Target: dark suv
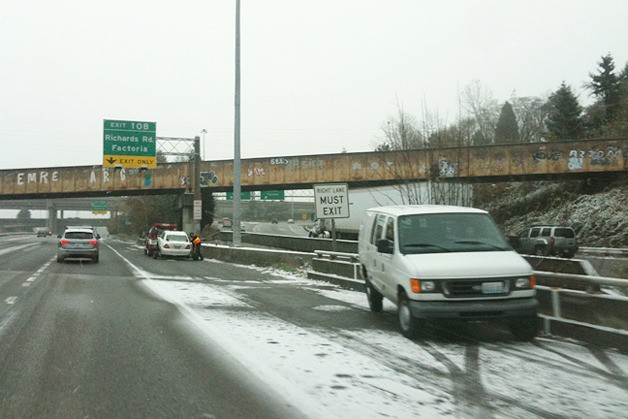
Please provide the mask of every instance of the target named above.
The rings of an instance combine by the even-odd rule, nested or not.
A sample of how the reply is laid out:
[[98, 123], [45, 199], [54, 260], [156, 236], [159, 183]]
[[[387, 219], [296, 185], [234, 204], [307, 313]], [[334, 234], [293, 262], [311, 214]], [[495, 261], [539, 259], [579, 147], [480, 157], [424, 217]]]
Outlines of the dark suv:
[[573, 257], [578, 249], [578, 244], [575, 231], [571, 227], [550, 225], [543, 225], [539, 226], [533, 226], [520, 232], [517, 236], [511, 238], [511, 244], [519, 253], [539, 255], [558, 256], [569, 258]]

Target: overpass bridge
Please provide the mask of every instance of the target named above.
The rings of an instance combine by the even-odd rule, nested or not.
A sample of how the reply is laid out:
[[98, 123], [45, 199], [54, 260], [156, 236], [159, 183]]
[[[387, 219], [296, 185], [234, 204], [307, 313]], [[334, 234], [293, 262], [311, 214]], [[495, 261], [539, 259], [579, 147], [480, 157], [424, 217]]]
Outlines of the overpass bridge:
[[[243, 159], [241, 163], [241, 190], [308, 189], [314, 184], [340, 182], [363, 187], [395, 183], [405, 180], [420, 181], [435, 180], [469, 182], [484, 182], [587, 177], [603, 175], [615, 177], [626, 174], [628, 156], [628, 139], [591, 139], [563, 142], [416, 149], [399, 151], [350, 153]], [[156, 169], [136, 169], [88, 166], [11, 169], [0, 171], [0, 200], [10, 199], [121, 196], [145, 194], [181, 193], [193, 191], [194, 163], [159, 163]], [[217, 192], [231, 191], [233, 187], [233, 160], [200, 161], [200, 184]]]

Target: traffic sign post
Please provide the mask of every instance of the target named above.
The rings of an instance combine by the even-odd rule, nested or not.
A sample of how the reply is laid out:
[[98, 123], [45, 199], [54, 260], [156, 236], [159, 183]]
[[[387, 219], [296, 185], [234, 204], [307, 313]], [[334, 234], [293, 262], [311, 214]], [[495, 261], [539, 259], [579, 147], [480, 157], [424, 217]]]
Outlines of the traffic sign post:
[[104, 131], [103, 166], [108, 167], [149, 168], [156, 168], [156, 122], [150, 122], [129, 121], [113, 120], [104, 120]]
[[332, 248], [335, 252], [337, 246], [336, 241], [335, 218], [350, 218], [348, 192], [348, 184], [314, 184], [314, 194], [316, 214], [318, 219], [331, 219]]

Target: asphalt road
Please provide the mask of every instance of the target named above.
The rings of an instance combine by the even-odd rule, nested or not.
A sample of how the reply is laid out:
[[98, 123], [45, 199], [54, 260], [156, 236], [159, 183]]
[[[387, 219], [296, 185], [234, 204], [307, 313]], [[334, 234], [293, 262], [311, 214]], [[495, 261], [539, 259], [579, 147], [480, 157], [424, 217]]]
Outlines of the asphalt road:
[[143, 255], [142, 248], [133, 243], [103, 240], [100, 263], [55, 263], [55, 238], [0, 237], [0, 417], [71, 418], [159, 417], [214, 418], [380, 417], [531, 418], [621, 418], [628, 409], [628, 355], [609, 349], [541, 337], [532, 343], [514, 341], [506, 329], [487, 324], [430, 325], [420, 340], [411, 342], [399, 334], [394, 306], [376, 315], [368, 310], [364, 295], [273, 270], [230, 264], [207, 258], [202, 263], [185, 260], [154, 260]]
[[0, 416], [4, 418], [33, 417], [49, 418], [124, 417], [217, 417], [299, 417], [298, 413], [269, 389], [254, 379], [218, 347], [207, 350], [207, 342], [198, 341], [198, 332], [182, 319], [176, 308], [151, 294], [140, 284], [127, 265], [108, 246], [102, 246], [100, 263], [68, 262], [60, 265], [54, 261], [56, 239], [4, 238], [0, 242], [0, 302]]

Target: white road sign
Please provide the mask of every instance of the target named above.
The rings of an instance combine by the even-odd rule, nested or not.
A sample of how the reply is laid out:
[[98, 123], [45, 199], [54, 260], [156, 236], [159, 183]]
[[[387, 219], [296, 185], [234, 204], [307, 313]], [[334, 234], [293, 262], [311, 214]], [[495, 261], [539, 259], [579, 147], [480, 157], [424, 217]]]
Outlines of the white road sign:
[[350, 216], [349, 210], [348, 189], [348, 184], [318, 184], [314, 186], [314, 195], [317, 218], [321, 219], [346, 218]]
[[201, 220], [202, 218], [202, 200], [194, 200], [193, 213], [193, 219], [196, 220]]

